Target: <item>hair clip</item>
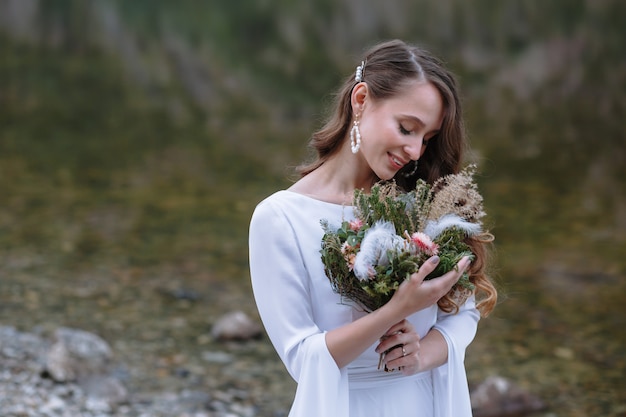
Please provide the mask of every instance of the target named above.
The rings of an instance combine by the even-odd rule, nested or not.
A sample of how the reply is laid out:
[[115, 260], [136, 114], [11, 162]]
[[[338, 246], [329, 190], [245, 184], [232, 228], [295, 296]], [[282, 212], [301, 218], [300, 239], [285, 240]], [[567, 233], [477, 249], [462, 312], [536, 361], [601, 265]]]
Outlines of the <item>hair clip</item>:
[[363, 60], [359, 66], [357, 66], [355, 76], [355, 81], [358, 83], [362, 81], [363, 79], [363, 72], [365, 64]]

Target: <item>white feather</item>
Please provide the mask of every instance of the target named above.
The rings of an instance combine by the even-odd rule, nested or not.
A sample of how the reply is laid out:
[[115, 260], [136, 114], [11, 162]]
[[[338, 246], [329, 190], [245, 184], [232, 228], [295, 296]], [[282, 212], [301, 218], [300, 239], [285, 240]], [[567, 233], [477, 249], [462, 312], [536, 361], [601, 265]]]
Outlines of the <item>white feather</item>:
[[375, 265], [388, 265], [387, 250], [398, 250], [402, 248], [404, 244], [404, 239], [396, 234], [394, 225], [390, 222], [383, 222], [381, 221], [374, 224], [371, 228], [367, 230], [361, 243], [360, 250], [356, 256], [353, 270], [356, 276], [361, 280], [369, 279]]
[[437, 237], [445, 230], [452, 227], [457, 227], [466, 232], [469, 237], [480, 233], [482, 229], [480, 224], [469, 222], [454, 214], [447, 214], [436, 220], [429, 220], [425, 226], [424, 233], [434, 240]]

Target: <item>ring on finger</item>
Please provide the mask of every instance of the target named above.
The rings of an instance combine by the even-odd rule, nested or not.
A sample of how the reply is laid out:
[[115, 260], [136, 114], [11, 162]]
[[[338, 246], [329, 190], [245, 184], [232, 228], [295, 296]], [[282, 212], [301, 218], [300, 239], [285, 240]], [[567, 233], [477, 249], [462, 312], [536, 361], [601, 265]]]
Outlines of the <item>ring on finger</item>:
[[405, 357], [406, 355], [405, 345], [402, 345], [402, 356]]

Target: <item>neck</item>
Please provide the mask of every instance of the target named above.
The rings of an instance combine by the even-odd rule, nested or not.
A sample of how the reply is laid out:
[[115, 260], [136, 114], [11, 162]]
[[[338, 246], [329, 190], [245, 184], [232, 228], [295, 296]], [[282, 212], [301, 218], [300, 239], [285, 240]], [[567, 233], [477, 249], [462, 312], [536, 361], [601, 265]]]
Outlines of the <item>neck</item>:
[[351, 205], [353, 200], [354, 190], [361, 189], [369, 191], [371, 187], [378, 179], [358, 153], [357, 155], [341, 152], [339, 154], [331, 158], [318, 168], [300, 180], [289, 189], [307, 195], [317, 199], [333, 203]]
[[324, 173], [329, 183], [333, 185], [339, 190], [351, 193], [356, 189], [363, 189], [368, 192], [372, 185], [378, 180], [376, 176], [366, 163], [360, 156], [356, 155], [350, 154], [351, 158], [347, 160], [341, 158], [331, 159], [319, 168], [326, 168]]

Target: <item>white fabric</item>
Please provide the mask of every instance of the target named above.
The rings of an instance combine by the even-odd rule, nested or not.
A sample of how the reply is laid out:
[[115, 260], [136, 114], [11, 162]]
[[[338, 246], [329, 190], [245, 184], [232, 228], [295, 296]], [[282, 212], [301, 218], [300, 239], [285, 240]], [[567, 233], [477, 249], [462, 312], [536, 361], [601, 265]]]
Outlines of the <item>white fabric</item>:
[[435, 305], [416, 313], [408, 318], [422, 338], [433, 327], [442, 333], [448, 344], [448, 363], [432, 371], [406, 377], [398, 372], [386, 373], [377, 369], [378, 355], [372, 346], [346, 368], [339, 369], [329, 352], [325, 340], [325, 332], [353, 321], [364, 314], [334, 292], [324, 271], [320, 253], [323, 230], [319, 221], [325, 219], [336, 225], [354, 218], [353, 208], [324, 202], [288, 191], [279, 191], [266, 199], [258, 205], [252, 217], [249, 236], [250, 266], [253, 291], [260, 315], [271, 341], [290, 374], [298, 384], [294, 401], [289, 417], [471, 417], [471, 411], [468, 388], [463, 361], [466, 348], [474, 337], [479, 317], [472, 297], [456, 315], [442, 313]]

